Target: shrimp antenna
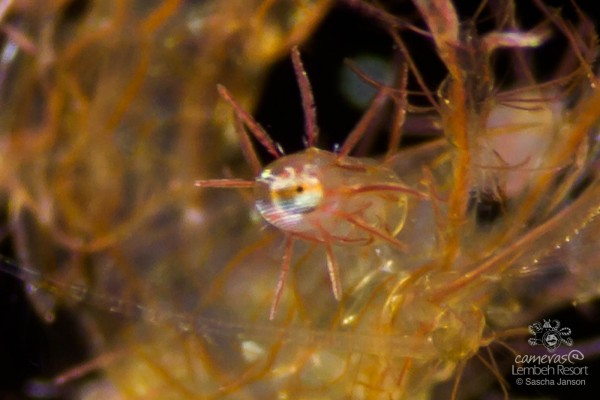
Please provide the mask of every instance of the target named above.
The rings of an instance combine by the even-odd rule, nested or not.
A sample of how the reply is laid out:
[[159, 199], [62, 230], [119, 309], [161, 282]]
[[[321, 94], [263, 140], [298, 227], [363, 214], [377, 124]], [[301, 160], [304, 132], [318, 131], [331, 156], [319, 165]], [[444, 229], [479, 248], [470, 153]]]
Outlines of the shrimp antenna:
[[274, 320], [276, 311], [282, 295], [284, 286], [290, 267], [292, 257], [293, 241], [293, 237], [287, 234], [285, 248], [282, 265], [280, 271], [280, 275], [277, 284], [274, 297], [271, 306], [269, 317], [270, 321]]
[[[242, 151], [254, 174], [259, 175], [261, 168], [261, 164], [245, 127], [246, 125], [252, 134], [270, 154], [277, 158], [281, 157], [283, 153], [280, 146], [276, 144], [260, 124], [234, 100], [229, 91], [223, 85], [217, 85], [218, 91], [222, 98], [234, 108], [235, 114], [235, 129], [239, 138]], [[207, 180], [197, 180], [193, 183], [196, 187], [207, 188], [231, 188], [246, 189], [253, 188], [255, 184], [254, 180], [232, 179], [209, 179]]]
[[309, 148], [315, 146], [318, 139], [319, 131], [317, 123], [317, 116], [315, 103], [312, 88], [303, 65], [298, 48], [299, 47], [295, 46], [292, 49], [291, 57], [295, 73], [301, 94], [305, 123], [306, 146]]
[[354, 148], [364, 136], [366, 134], [369, 127], [387, 100], [390, 90], [388, 87], [381, 87], [372, 101], [368, 109], [348, 136], [338, 153], [338, 157], [344, 157], [349, 155]]
[[283, 153], [280, 147], [272, 139], [269, 135], [259, 123], [235, 101], [227, 89], [222, 85], [217, 85], [218, 90], [223, 99], [229, 103], [234, 109], [237, 115], [249, 129], [252, 134], [262, 145], [268, 152], [276, 158], [282, 157]]
[[402, 130], [406, 117], [406, 111], [408, 107], [408, 102], [407, 98], [408, 94], [407, 88], [408, 80], [408, 64], [404, 62], [398, 69], [394, 87], [390, 87], [379, 81], [370, 77], [354, 63], [349, 60], [345, 60], [345, 64], [364, 82], [378, 89], [382, 90], [387, 88], [388, 89], [394, 104], [394, 115], [392, 123], [390, 136], [388, 144], [388, 149], [385, 156], [385, 160], [389, 160], [396, 152], [400, 143], [402, 134]]

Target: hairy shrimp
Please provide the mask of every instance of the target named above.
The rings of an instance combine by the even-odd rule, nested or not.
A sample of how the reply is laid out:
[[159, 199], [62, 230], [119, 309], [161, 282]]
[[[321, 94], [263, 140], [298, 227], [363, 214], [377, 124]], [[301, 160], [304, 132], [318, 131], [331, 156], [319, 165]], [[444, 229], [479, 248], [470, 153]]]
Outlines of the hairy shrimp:
[[[407, 195], [425, 197], [418, 191], [407, 187], [393, 171], [379, 161], [348, 156], [353, 148], [364, 135], [374, 115], [393, 89], [388, 87], [382, 87], [365, 114], [343, 144], [335, 153], [316, 148], [318, 132], [315, 103], [311, 87], [302, 63], [298, 49], [294, 46], [291, 56], [302, 100], [305, 122], [305, 150], [287, 156], [258, 122], [236, 102], [227, 89], [219, 85], [218, 90], [223, 99], [233, 107], [236, 115], [236, 126], [245, 156], [258, 175], [254, 180], [226, 179], [198, 180], [194, 185], [203, 188], [246, 188], [254, 190], [255, 207], [263, 219], [285, 235], [285, 248], [280, 273], [270, 311], [270, 320], [274, 318], [291, 263], [294, 240], [308, 241], [325, 246], [326, 264], [334, 298], [339, 301], [342, 296], [339, 266], [334, 254], [333, 245], [363, 245], [378, 241], [386, 242], [401, 251], [406, 251], [405, 245], [396, 238], [403, 226], [407, 212]], [[277, 159], [262, 169], [245, 127], [249, 129], [252, 134], [271, 155]]]

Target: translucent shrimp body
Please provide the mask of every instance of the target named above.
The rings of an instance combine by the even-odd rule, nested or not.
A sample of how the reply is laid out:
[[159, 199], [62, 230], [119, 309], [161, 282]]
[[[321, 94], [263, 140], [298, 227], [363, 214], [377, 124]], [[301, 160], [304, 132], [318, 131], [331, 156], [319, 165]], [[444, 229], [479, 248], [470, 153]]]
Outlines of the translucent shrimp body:
[[[404, 185], [395, 173], [384, 163], [348, 156], [365, 134], [374, 117], [394, 89], [382, 86], [368, 110], [341, 146], [339, 152], [333, 153], [316, 148], [319, 132], [312, 90], [302, 63], [298, 49], [294, 47], [292, 51], [292, 61], [300, 90], [305, 119], [306, 150], [287, 156], [257, 121], [240, 106], [226, 88], [219, 85], [218, 90], [223, 99], [231, 105], [235, 112], [237, 120], [236, 128], [244, 155], [258, 177], [254, 180], [230, 179], [197, 180], [194, 184], [199, 187], [254, 189], [256, 207], [263, 219], [285, 235], [285, 247], [279, 276], [270, 312], [270, 320], [274, 318], [288, 272], [291, 268], [293, 247], [296, 240], [314, 242], [323, 246], [325, 252], [327, 269], [334, 298], [339, 301], [343, 298], [339, 264], [333, 246], [346, 244], [365, 245], [379, 241], [392, 246], [397, 250], [406, 251], [406, 245], [396, 238], [403, 226], [407, 215], [407, 196], [428, 197]], [[262, 168], [245, 127], [252, 135], [276, 160]]]
[[266, 221], [285, 232], [298, 235], [306, 239], [322, 242], [332, 240], [340, 244], [372, 241], [373, 235], [358, 226], [363, 224], [386, 233], [392, 238], [400, 231], [406, 216], [406, 193], [390, 191], [390, 188], [401, 187], [402, 183], [393, 171], [372, 160], [349, 157], [339, 158], [336, 154], [322, 150], [313, 147], [298, 153], [280, 158], [267, 166], [257, 178], [255, 188], [256, 207]]

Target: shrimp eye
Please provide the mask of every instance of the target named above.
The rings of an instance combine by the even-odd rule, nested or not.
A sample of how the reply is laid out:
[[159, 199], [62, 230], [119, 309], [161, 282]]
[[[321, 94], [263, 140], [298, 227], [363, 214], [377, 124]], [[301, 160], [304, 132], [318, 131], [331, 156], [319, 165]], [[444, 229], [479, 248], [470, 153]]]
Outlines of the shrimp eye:
[[284, 186], [271, 189], [270, 194], [274, 205], [284, 212], [294, 214], [305, 214], [310, 212], [317, 208], [321, 201], [322, 197], [322, 190], [320, 182], [313, 180], [295, 183], [288, 187]]
[[321, 203], [323, 199], [323, 187], [320, 179], [310, 167], [304, 166], [301, 172], [292, 167], [288, 166], [278, 171], [266, 168], [257, 179], [257, 198], [256, 205], [259, 212], [266, 220], [274, 225], [284, 229], [289, 229], [292, 224], [297, 223], [302, 216], [315, 210]]

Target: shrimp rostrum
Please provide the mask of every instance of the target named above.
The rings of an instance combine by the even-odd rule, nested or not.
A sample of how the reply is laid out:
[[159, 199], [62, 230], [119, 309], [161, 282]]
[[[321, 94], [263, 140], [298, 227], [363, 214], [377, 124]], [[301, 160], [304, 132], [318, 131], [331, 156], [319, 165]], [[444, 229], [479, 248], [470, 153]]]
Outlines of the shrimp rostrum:
[[[339, 301], [342, 297], [339, 266], [334, 255], [333, 245], [359, 245], [382, 241], [402, 251], [406, 251], [405, 245], [396, 238], [403, 226], [407, 211], [407, 196], [425, 197], [422, 193], [406, 186], [393, 171], [380, 161], [348, 156], [365, 133], [370, 121], [385, 97], [391, 96], [394, 88], [380, 86], [378, 94], [365, 114], [340, 148], [335, 153], [316, 148], [318, 130], [313, 94], [297, 48], [292, 49], [292, 60], [301, 94], [305, 119], [306, 149], [287, 156], [253, 117], [240, 106], [223, 86], [218, 87], [219, 93], [235, 110], [238, 132], [247, 161], [257, 170], [255, 180], [225, 179], [195, 181], [196, 186], [206, 188], [243, 188], [254, 189], [255, 206], [262, 218], [285, 235], [285, 248], [280, 273], [270, 311], [270, 319], [274, 318], [291, 263], [294, 240], [303, 240], [325, 246], [326, 264], [334, 298]], [[262, 169], [245, 128], [246, 127], [256, 139], [276, 159]]]

